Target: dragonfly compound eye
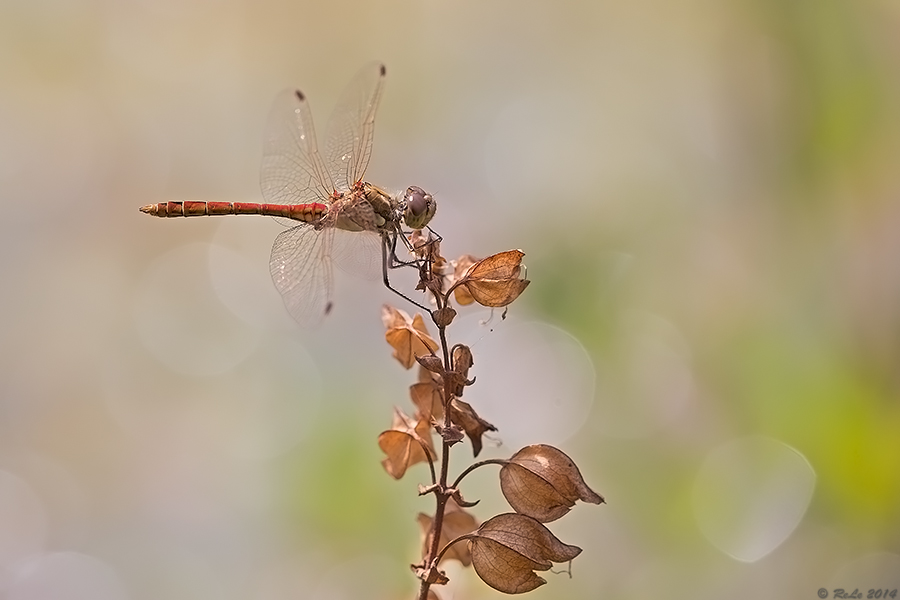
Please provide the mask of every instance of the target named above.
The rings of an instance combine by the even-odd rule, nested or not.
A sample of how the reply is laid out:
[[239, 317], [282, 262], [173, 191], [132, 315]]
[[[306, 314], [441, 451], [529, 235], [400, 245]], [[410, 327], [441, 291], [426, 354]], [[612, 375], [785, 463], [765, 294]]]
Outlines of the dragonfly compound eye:
[[406, 225], [414, 229], [421, 229], [429, 222], [436, 212], [436, 205], [432, 196], [417, 186], [412, 186], [407, 189], [405, 196], [406, 208], [404, 218]]

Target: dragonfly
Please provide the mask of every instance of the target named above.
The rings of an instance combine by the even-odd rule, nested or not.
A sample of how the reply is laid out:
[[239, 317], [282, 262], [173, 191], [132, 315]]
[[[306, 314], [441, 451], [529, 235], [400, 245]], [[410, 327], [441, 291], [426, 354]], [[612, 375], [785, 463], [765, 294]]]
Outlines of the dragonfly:
[[[414, 249], [403, 226], [415, 231], [426, 228], [438, 209], [433, 196], [417, 186], [409, 186], [405, 192], [393, 193], [363, 180], [372, 152], [375, 114], [382, 94], [386, 75], [385, 65], [376, 62], [366, 66], [355, 76], [341, 96], [327, 124], [323, 155], [319, 152], [308, 98], [299, 90], [285, 90], [276, 97], [268, 117], [260, 179], [264, 203], [188, 201], [173, 201], [141, 206], [141, 212], [163, 218], [220, 215], [270, 215], [289, 227], [275, 238], [270, 257], [270, 273], [289, 313], [302, 325], [314, 326], [331, 311], [333, 304], [333, 261], [351, 270], [369, 263], [380, 245], [383, 282], [391, 291], [420, 306], [390, 284], [387, 269], [417, 264], [420, 259], [402, 260], [395, 254], [399, 238], [411, 253]], [[341, 251], [335, 252], [335, 237]]]

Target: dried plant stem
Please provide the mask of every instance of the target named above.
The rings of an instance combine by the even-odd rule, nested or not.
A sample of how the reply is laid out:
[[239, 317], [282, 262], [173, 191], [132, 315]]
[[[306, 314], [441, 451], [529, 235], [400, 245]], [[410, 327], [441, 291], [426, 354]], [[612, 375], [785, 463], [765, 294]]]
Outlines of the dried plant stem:
[[441, 549], [439, 553], [435, 558], [436, 562], [439, 562], [442, 557], [452, 546], [461, 541], [473, 538], [472, 537], [472, 534], [465, 534], [457, 537], [450, 541]]
[[458, 487], [464, 477], [477, 468], [487, 465], [494, 464], [503, 465], [508, 463], [508, 460], [504, 459], [488, 459], [474, 463], [467, 468], [457, 477], [457, 478], [451, 487], [454, 489]]
[[[451, 445], [447, 440], [442, 440], [441, 463], [438, 486], [434, 491], [436, 499], [436, 507], [432, 530], [432, 537], [431, 546], [425, 561], [426, 568], [432, 566], [436, 568], [439, 557], [439, 547], [443, 523], [447, 502], [451, 494], [448, 490], [449, 457]], [[444, 418], [443, 426], [446, 431], [451, 427], [451, 422], [449, 404], [452, 397], [449, 381], [445, 377], [443, 398], [444, 410]], [[443, 358], [444, 370], [451, 371], [450, 358], [446, 336], [446, 327], [438, 326]], [[427, 600], [428, 593], [431, 583], [423, 578], [420, 587], [418, 600]], [[442, 304], [440, 296], [436, 294], [438, 309]]]
[[[452, 484], [448, 484], [451, 447], [469, 438], [475, 458], [482, 450], [484, 433], [498, 429], [478, 415], [470, 404], [462, 400], [463, 390], [476, 382], [468, 373], [474, 362], [471, 348], [465, 344], [449, 345], [446, 330], [458, 313], [450, 305], [450, 293], [462, 305], [476, 303], [489, 308], [507, 307], [530, 283], [521, 277], [523, 252], [514, 249], [478, 260], [466, 254], [455, 262], [440, 257], [436, 241], [412, 263], [419, 267], [420, 277], [417, 289], [432, 293], [437, 308], [428, 311], [439, 332], [439, 342], [431, 337], [420, 313], [413, 317], [385, 304], [382, 315], [388, 343], [394, 348], [394, 357], [408, 370], [418, 361], [420, 368], [418, 382], [409, 387], [417, 412], [412, 419], [396, 408], [393, 428], [379, 435], [379, 444], [387, 456], [383, 463], [388, 473], [399, 480], [410, 465], [428, 460], [433, 484], [419, 488], [420, 495], [435, 494], [435, 515], [418, 515], [426, 540], [421, 563], [410, 565], [420, 581], [418, 600], [437, 598], [430, 586], [447, 584], [450, 580], [437, 566], [446, 555], [471, 567], [486, 584], [505, 594], [522, 594], [546, 583], [535, 571], [548, 569], [553, 563], [568, 562], [580, 554], [581, 548], [563, 543], [544, 525], [565, 515], [577, 500], [600, 505], [605, 500], [587, 486], [574, 462], [562, 450], [543, 444], [526, 446], [507, 459], [485, 459], [465, 467]], [[466, 509], [478, 503], [464, 500], [458, 488], [465, 476], [481, 466], [499, 464], [501, 489], [514, 512], [501, 513], [480, 524]], [[439, 471], [434, 457], [432, 430], [436, 431], [442, 441]], [[414, 439], [420, 444], [425, 455], [412, 451]], [[441, 546], [443, 533], [454, 538]], [[442, 417], [436, 420], [438, 402], [443, 410]], [[450, 548], [467, 539], [467, 547]]]
[[[439, 488], [435, 491], [436, 501], [435, 515], [433, 525], [433, 534], [431, 546], [425, 564], [429, 566], [437, 563], [440, 539], [446, 505], [449, 497], [444, 491], [446, 487], [446, 470], [445, 465], [449, 465], [449, 445], [445, 442], [443, 445], [441, 478], [443, 480]], [[420, 586], [418, 600], [426, 600], [431, 583], [423, 579]]]

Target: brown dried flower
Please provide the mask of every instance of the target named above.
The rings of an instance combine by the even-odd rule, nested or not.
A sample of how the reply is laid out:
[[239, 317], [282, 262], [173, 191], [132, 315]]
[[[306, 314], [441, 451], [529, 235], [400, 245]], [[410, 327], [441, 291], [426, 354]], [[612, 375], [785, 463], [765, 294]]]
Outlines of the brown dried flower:
[[437, 456], [433, 446], [430, 418], [411, 418], [395, 406], [393, 422], [391, 429], [381, 433], [378, 438], [379, 447], [388, 456], [381, 461], [385, 469], [395, 479], [401, 479], [410, 465], [426, 461], [430, 456], [432, 460]]
[[594, 504], [604, 503], [604, 498], [589, 488], [584, 481], [576, 464], [563, 452], [552, 446], [540, 444], [525, 447], [514, 454], [501, 469], [500, 474], [501, 489], [508, 502], [516, 512], [527, 515], [544, 523], [553, 521], [565, 515], [578, 500]]
[[[503, 307], [515, 300], [528, 285], [531, 281], [520, 279], [521, 263], [524, 253], [518, 250], [512, 250], [493, 255], [479, 261], [470, 267], [466, 272], [450, 289], [455, 292], [462, 287], [475, 301], [484, 306], [491, 307]], [[457, 302], [462, 303], [457, 296]]]
[[536, 570], [546, 571], [551, 568], [553, 562], [567, 562], [575, 558], [581, 551], [580, 547], [564, 544], [543, 525], [530, 517], [515, 513], [504, 513], [490, 519], [480, 526], [474, 534], [468, 536], [474, 568], [481, 579], [490, 586], [504, 593], [513, 594], [528, 592], [546, 583], [544, 579], [535, 574]]
[[385, 336], [386, 340], [394, 349], [393, 356], [407, 369], [411, 368], [418, 357], [430, 355], [439, 348], [438, 344], [428, 333], [427, 328], [421, 315], [417, 313], [413, 319], [406, 312], [384, 304], [382, 311], [382, 320], [387, 330]]

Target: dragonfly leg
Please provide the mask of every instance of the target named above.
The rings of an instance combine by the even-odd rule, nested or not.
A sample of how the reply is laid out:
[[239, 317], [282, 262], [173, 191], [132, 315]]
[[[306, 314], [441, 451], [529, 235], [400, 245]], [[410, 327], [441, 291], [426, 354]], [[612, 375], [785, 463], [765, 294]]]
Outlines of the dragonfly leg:
[[[397, 240], [399, 236], [403, 236], [405, 242], [408, 247], [408, 242], [401, 232], [403, 231], [395, 230], [389, 234], [390, 240], [390, 247], [388, 267], [392, 269], [407, 265], [408, 263], [400, 260], [396, 254]], [[385, 245], [387, 242], [387, 238], [385, 238]]]
[[435, 231], [429, 226], [426, 226], [429, 232], [435, 236], [434, 239], [429, 240], [428, 244], [435, 243], [439, 243], [444, 240], [443, 239], [441, 235]]
[[[389, 277], [389, 269], [416, 264], [421, 261], [417, 260], [412, 262], [404, 263], [398, 261], [395, 253], [397, 233], [392, 236], [392, 240], [389, 240], [387, 235], [382, 236], [382, 253], [383, 263], [382, 268], [384, 285], [390, 290], [401, 297], [422, 309], [430, 313], [432, 309], [418, 302], [396, 289], [390, 284]], [[394, 260], [396, 264], [389, 264]]]
[[386, 235], [390, 237], [390, 250], [388, 256], [388, 268], [393, 269], [405, 266], [414, 266], [418, 268], [422, 263], [422, 259], [417, 258], [407, 261], [402, 260], [396, 255], [397, 241], [398, 237], [402, 238], [409, 252], [413, 254], [414, 250], [403, 231], [395, 230]]
[[397, 241], [398, 237], [402, 238], [405, 246], [410, 253], [415, 255], [416, 250], [431, 244], [440, 242], [443, 238], [429, 227], [426, 228], [435, 236], [417, 248], [412, 245], [408, 238], [411, 233], [404, 232], [401, 230], [395, 230], [390, 233], [391, 241], [391, 246], [389, 256], [389, 269], [398, 268], [402, 266], [414, 266], [420, 269], [427, 259], [421, 258], [415, 258], [408, 261], [400, 260], [396, 253]]

